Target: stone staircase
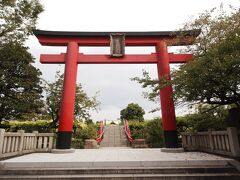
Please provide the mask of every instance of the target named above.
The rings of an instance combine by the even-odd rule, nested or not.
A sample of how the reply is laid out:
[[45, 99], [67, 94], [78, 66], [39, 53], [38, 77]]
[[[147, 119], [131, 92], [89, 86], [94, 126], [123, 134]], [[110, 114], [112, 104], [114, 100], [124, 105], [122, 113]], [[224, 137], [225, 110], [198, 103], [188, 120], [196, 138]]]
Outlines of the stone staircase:
[[124, 131], [124, 127], [119, 125], [106, 125], [104, 128], [104, 136], [102, 142], [100, 144], [100, 148], [111, 147], [127, 147], [128, 144], [126, 136]]
[[125, 167], [121, 167], [87, 168], [26, 168], [22, 168], [12, 169], [0, 170], [0, 179], [25, 179], [23, 180], [32, 179], [48, 179], [52, 180], [65, 179], [98, 179], [105, 180], [112, 179], [116, 180], [125, 179], [135, 179], [144, 180], [148, 179], [171, 180], [215, 180], [213, 179], [221, 180], [225, 180], [229, 179], [234, 180], [239, 180], [240, 176], [239, 172], [234, 168], [230, 166], [205, 166], [201, 167], [197, 166], [187, 167]]
[[153, 149], [112, 148], [103, 148], [101, 149], [81, 149], [77, 150], [73, 153], [65, 154], [41, 153], [35, 153], [0, 161], [0, 179], [17, 179], [21, 180], [40, 179], [46, 180], [77, 179], [111, 180], [130, 179], [145, 180], [149, 179], [153, 180], [157, 179], [162, 180], [226, 180], [240, 180], [240, 163], [235, 160], [198, 152], [170, 153], [161, 152], [161, 150], [157, 148]]

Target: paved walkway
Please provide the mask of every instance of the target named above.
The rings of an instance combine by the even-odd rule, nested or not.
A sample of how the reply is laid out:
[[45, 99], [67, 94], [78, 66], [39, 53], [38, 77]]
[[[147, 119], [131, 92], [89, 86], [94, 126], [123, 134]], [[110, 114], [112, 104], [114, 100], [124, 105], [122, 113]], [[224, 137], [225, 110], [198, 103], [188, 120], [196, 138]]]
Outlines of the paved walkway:
[[6, 160], [0, 161], [0, 168], [54, 168], [71, 168], [110, 167], [154, 167], [177, 166], [214, 165], [226, 165], [230, 162], [235, 160], [205, 153], [195, 152], [172, 153], [168, 153], [162, 152], [159, 148], [153, 149], [137, 149], [115, 148], [111, 148], [107, 149], [105, 148], [103, 149], [81, 149], [77, 150], [73, 153], [65, 154], [39, 153], [35, 153], [22, 156]]

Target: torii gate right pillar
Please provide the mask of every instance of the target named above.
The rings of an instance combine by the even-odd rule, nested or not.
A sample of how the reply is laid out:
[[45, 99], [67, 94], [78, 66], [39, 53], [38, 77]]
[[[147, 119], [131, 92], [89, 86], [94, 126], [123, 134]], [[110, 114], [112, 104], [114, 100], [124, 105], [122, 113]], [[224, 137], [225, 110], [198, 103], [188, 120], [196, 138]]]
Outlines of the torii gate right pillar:
[[[177, 148], [178, 146], [178, 140], [176, 128], [176, 118], [174, 104], [172, 95], [173, 95], [172, 85], [169, 85], [160, 90], [160, 97], [162, 116], [162, 125], [163, 127], [165, 144], [166, 148]], [[171, 80], [170, 73], [169, 57], [166, 42], [163, 40], [156, 44], [156, 51], [157, 57], [158, 63], [157, 61], [158, 77], [159, 79], [163, 78], [167, 80]]]

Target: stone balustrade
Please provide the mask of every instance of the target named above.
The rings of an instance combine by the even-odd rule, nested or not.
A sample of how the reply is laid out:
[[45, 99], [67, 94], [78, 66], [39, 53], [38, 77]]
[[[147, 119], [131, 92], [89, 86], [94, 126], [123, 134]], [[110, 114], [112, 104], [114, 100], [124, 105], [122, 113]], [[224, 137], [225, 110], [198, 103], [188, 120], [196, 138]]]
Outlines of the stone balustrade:
[[52, 133], [39, 133], [36, 131], [31, 132], [33, 133], [25, 133], [24, 130], [20, 130], [17, 132], [5, 132], [5, 130], [4, 129], [0, 129], [0, 158], [10, 157], [11, 156], [20, 155], [33, 152], [47, 152], [51, 150], [53, 148], [54, 144], [54, 134]]
[[227, 127], [227, 131], [212, 131], [210, 130], [206, 132], [197, 132], [191, 133], [187, 132], [181, 133], [182, 137], [182, 145], [185, 150], [194, 151], [201, 151], [208, 152], [216, 154], [225, 155], [236, 157], [240, 156], [240, 149], [237, 129], [233, 127], [229, 127], [228, 129]]

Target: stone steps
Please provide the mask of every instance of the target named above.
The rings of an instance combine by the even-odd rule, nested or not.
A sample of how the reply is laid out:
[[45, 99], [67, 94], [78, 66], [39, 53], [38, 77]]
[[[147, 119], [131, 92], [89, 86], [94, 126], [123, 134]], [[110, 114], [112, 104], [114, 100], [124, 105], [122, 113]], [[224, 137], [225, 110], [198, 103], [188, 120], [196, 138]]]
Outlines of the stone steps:
[[35, 153], [0, 161], [0, 179], [18, 179], [22, 180], [27, 179], [94, 179], [104, 179], [108, 180], [113, 179], [163, 179], [167, 180], [184, 179], [188, 180], [213, 179], [221, 180], [222, 179], [229, 179], [231, 180], [240, 179], [240, 173], [236, 170], [240, 168], [240, 163], [237, 161], [232, 159], [199, 152], [193, 152], [171, 153], [162, 152], [161, 149], [139, 149], [112, 147], [113, 148], [108, 147], [101, 149], [85, 149], [77, 150], [73, 153], [65, 154], [39, 153]]
[[20, 168], [16, 169], [0, 170], [0, 179], [166, 179], [164, 180], [185, 179], [197, 180], [206, 179], [219, 179], [217, 180], [228, 179], [234, 180], [240, 179], [240, 175], [236, 169], [230, 166], [207, 166], [201, 167], [194, 167], [149, 167], [141, 168], [137, 167], [127, 168], [51, 168], [43, 169], [45, 168], [36, 169], [32, 168], [26, 169], [22, 169]]
[[98, 174], [94, 175], [49, 175], [33, 176], [29, 175], [21, 176], [2, 176], [1, 179], [12, 179], [16, 180], [23, 179], [30, 180], [28, 179], [35, 180], [44, 179], [48, 180], [49, 179], [54, 180], [65, 179], [63, 180], [76, 179], [82, 179], [86, 180], [90, 179], [97, 180], [110, 180], [108, 179], [115, 180], [129, 179], [146, 180], [157, 180], [155, 179], [162, 180], [215, 180], [213, 179], [222, 180], [230, 180], [228, 179], [235, 180], [239, 180], [240, 176], [237, 174], [194, 174], [188, 175], [190, 174], [184, 175], [174, 175], [170, 174], [166, 175], [154, 174], [139, 174], [135, 175], [129, 174], [105, 175], [101, 174]]
[[238, 173], [238, 171], [234, 168], [230, 166], [206, 166], [202, 167], [196, 166], [197, 167], [191, 167], [144, 167], [118, 168], [28, 168], [6, 169], [0, 170], [0, 175], [51, 175], [55, 174], [62, 175], [68, 174], [69, 175], [90, 174], [194, 174], [198, 174], [202, 173], [211, 174], [229, 173], [227, 174], [234, 173]]
[[127, 147], [127, 141], [126, 136], [124, 132], [124, 128], [123, 126], [115, 125], [108, 125], [104, 127], [104, 136], [102, 141], [100, 145], [100, 147]]

